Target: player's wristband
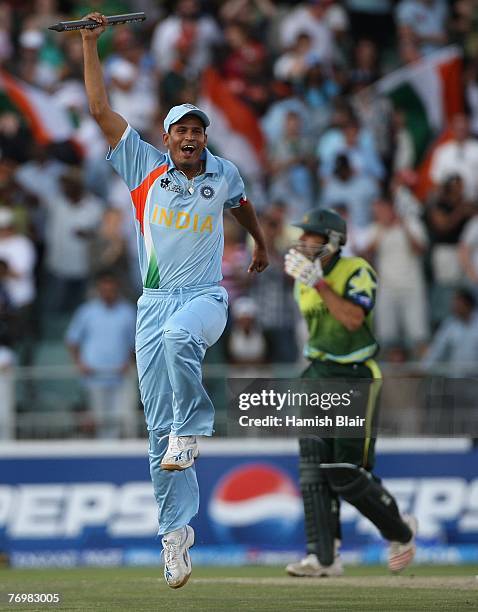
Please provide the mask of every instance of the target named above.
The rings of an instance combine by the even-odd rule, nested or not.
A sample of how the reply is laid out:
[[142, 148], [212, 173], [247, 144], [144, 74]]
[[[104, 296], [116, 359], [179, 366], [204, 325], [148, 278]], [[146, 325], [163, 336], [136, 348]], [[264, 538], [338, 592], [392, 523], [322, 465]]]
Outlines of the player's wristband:
[[328, 285], [324, 278], [321, 278], [314, 286], [314, 288], [318, 291], [326, 287], [328, 287]]

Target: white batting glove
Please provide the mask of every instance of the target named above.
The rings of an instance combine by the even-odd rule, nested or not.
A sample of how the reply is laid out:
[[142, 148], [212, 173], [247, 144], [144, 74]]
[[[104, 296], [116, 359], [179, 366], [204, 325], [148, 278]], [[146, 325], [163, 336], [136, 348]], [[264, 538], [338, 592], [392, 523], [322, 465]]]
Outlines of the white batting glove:
[[292, 277], [302, 283], [311, 287], [315, 286], [319, 280], [323, 278], [323, 269], [319, 258], [312, 261], [295, 249], [290, 249], [285, 258], [285, 272]]

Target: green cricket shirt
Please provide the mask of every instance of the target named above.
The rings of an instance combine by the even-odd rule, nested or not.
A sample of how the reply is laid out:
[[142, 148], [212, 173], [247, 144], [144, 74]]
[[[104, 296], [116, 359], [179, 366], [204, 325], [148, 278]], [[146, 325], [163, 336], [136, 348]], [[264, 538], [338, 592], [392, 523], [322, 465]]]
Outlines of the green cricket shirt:
[[324, 278], [332, 289], [339, 295], [362, 307], [366, 314], [362, 325], [357, 331], [350, 331], [341, 323], [331, 315], [318, 291], [299, 282], [295, 283], [294, 294], [300, 310], [306, 321], [309, 333], [309, 338], [304, 350], [304, 355], [311, 360], [328, 360], [339, 363], [351, 363], [364, 362], [373, 357], [378, 351], [378, 344], [372, 330], [372, 313], [376, 297], [377, 279], [375, 271], [369, 263], [360, 257], [342, 257], [339, 252], [324, 269]]

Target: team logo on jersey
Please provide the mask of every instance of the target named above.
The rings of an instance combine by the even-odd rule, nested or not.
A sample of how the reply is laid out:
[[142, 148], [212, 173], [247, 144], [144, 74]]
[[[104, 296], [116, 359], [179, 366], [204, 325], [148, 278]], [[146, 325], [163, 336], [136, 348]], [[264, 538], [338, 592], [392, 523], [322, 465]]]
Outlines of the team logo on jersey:
[[200, 192], [202, 196], [206, 199], [211, 199], [215, 195], [215, 191], [212, 187], [208, 185], [205, 185], [201, 187]]
[[151, 223], [161, 226], [168, 229], [183, 230], [191, 231], [195, 233], [200, 233], [207, 232], [212, 233], [213, 229], [213, 219], [212, 215], [203, 216], [184, 211], [180, 211], [166, 208], [155, 205], [152, 214]]
[[353, 273], [347, 283], [346, 292], [353, 300], [366, 309], [369, 310], [374, 306], [377, 283], [375, 276], [369, 269], [363, 267]]
[[165, 190], [177, 193], [181, 193], [181, 187], [178, 185], [172, 182], [171, 179], [167, 178], [163, 178], [160, 182], [160, 187]]

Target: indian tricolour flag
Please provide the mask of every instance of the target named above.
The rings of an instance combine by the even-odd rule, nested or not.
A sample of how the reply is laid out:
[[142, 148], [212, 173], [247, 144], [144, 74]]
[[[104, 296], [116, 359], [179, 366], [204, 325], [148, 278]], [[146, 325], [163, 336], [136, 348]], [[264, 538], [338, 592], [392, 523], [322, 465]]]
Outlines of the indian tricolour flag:
[[251, 108], [229, 89], [227, 84], [216, 70], [210, 68], [205, 71], [202, 81], [202, 90], [199, 102], [199, 106], [207, 113], [211, 120], [211, 124], [208, 128], [208, 142], [215, 153], [228, 159], [237, 165], [244, 177], [252, 182], [256, 181], [263, 171], [265, 158], [265, 140], [257, 117]]
[[445, 129], [450, 118], [455, 114], [463, 111], [462, 80], [462, 54], [457, 46], [449, 46], [395, 71], [384, 77], [375, 84], [375, 91], [389, 97], [396, 108], [404, 113], [406, 123], [414, 143], [416, 164], [422, 162], [432, 142]]
[[63, 142], [73, 138], [74, 127], [67, 111], [63, 108], [47, 93], [13, 76], [4, 70], [0, 70], [0, 94], [5, 100], [10, 108], [15, 109], [25, 120], [37, 142], [44, 145], [56, 142]]

